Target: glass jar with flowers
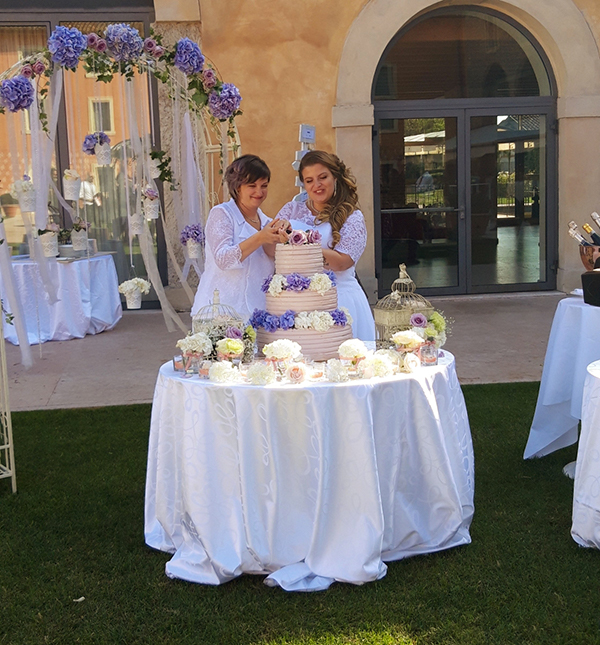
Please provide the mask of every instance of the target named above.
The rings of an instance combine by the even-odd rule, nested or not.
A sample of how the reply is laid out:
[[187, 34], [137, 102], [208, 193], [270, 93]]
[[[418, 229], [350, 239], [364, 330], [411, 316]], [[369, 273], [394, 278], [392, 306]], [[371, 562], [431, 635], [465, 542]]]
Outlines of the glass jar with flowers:
[[204, 233], [200, 224], [192, 224], [184, 227], [181, 232], [180, 237], [180, 241], [187, 251], [188, 258], [193, 259], [198, 259], [201, 257], [202, 243], [204, 239]]
[[142, 191], [143, 199], [143, 208], [144, 214], [147, 219], [159, 219], [159, 211], [160, 203], [158, 191], [148, 184]]
[[[231, 362], [235, 365], [239, 365], [241, 361], [244, 351], [244, 343], [241, 337], [241, 332], [240, 337], [233, 338], [228, 336], [217, 341], [216, 346], [218, 360], [222, 361], [227, 360]], [[231, 328], [238, 332], [240, 331], [235, 328]]]
[[144, 279], [138, 277], [125, 281], [119, 285], [118, 289], [119, 293], [125, 295], [127, 307], [129, 309], [141, 309], [142, 294], [149, 294], [151, 283]]
[[99, 131], [85, 136], [82, 148], [84, 153], [90, 155], [96, 155], [96, 161], [99, 166], [108, 165], [111, 163], [111, 158], [110, 139], [106, 133]]
[[60, 226], [51, 220], [48, 220], [45, 229], [38, 229], [38, 235], [42, 246], [43, 252], [45, 257], [55, 257], [59, 255], [58, 242], [58, 235], [60, 231]]
[[343, 342], [338, 349], [339, 359], [346, 368], [347, 368], [348, 374], [351, 378], [356, 378], [359, 374], [358, 368], [361, 361], [365, 359], [368, 350], [365, 344], [360, 339], [351, 339]]
[[406, 354], [416, 352], [424, 342], [425, 338], [421, 335], [414, 328], [412, 329], [398, 331], [392, 335], [391, 339], [394, 344], [396, 351], [400, 353], [403, 359]]
[[207, 335], [202, 332], [194, 333], [190, 333], [184, 338], [178, 341], [176, 345], [182, 351], [184, 371], [189, 374], [199, 373], [202, 357], [209, 356], [213, 349], [213, 344]]
[[277, 375], [280, 380], [285, 374], [293, 359], [301, 357], [301, 346], [297, 343], [288, 339], [279, 339], [263, 346], [262, 351], [267, 361], [271, 364]]

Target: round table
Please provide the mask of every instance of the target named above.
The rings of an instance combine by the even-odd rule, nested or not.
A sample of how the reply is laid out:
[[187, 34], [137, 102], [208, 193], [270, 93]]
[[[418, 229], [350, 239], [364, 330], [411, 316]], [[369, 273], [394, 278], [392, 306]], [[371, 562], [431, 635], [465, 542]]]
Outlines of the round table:
[[600, 359], [600, 308], [586, 304], [581, 297], [568, 297], [559, 302], [553, 321], [545, 357], [541, 383], [534, 416], [523, 458], [540, 457], [577, 442], [579, 422], [581, 418], [583, 389], [587, 365], [592, 361]]
[[474, 475], [472, 442], [466, 408], [451, 355], [446, 353], [438, 366], [421, 368], [412, 374], [342, 383], [316, 382], [262, 386], [214, 383], [174, 372], [170, 362], [160, 367], [152, 408], [145, 504], [145, 540], [151, 547], [174, 554], [166, 566], [167, 575], [198, 583], [221, 584], [243, 573], [268, 574], [265, 583], [289, 590], [325, 590], [335, 580], [360, 584], [380, 578], [388, 571], [384, 562], [445, 549], [470, 542], [469, 528], [473, 514]]
[[575, 474], [572, 525], [571, 534], [574, 540], [582, 546], [600, 548], [600, 361], [595, 361], [588, 366], [584, 387], [583, 396], [581, 435], [579, 441]]
[[[58, 301], [50, 304], [41, 280], [37, 264], [28, 258], [14, 259], [12, 265], [16, 286], [21, 298], [29, 343], [35, 344], [52, 340], [67, 340], [112, 329], [122, 317], [122, 309], [118, 287], [118, 278], [112, 254], [99, 254], [89, 258], [71, 259], [49, 259], [47, 263], [49, 275], [57, 290]], [[4, 324], [5, 339], [17, 346], [18, 340], [15, 327]], [[0, 278], [0, 292], [5, 291]]]

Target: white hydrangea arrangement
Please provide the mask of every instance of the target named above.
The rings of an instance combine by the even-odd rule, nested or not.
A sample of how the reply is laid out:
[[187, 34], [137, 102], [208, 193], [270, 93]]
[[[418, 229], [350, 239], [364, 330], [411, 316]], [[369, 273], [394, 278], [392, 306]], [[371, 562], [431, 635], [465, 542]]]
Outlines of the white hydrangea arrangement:
[[118, 289], [119, 293], [126, 295], [133, 292], [137, 290], [144, 294], [148, 294], [151, 287], [151, 283], [144, 279], [138, 277], [125, 281], [119, 285]]
[[339, 347], [338, 351], [340, 358], [354, 360], [365, 357], [368, 351], [366, 345], [360, 339], [351, 339], [343, 342]]
[[363, 361], [360, 364], [359, 370], [362, 378], [385, 377], [393, 375], [397, 369], [397, 366], [388, 355], [375, 353], [370, 355]]
[[301, 346], [296, 342], [286, 339], [279, 339], [264, 346], [262, 351], [267, 358], [275, 360], [286, 360], [301, 355]]
[[222, 361], [220, 362], [214, 362], [210, 367], [208, 375], [211, 381], [219, 383], [232, 383], [242, 381], [242, 376], [238, 368], [228, 361]]
[[256, 362], [249, 366], [246, 376], [248, 382], [254, 385], [266, 385], [275, 381], [276, 379], [276, 374], [272, 367], [262, 362]]
[[208, 355], [212, 352], [213, 346], [211, 341], [207, 335], [201, 331], [197, 333], [188, 335], [184, 338], [179, 340], [176, 345], [177, 348], [181, 349], [182, 353], [187, 354]]
[[326, 364], [325, 371], [326, 376], [329, 381], [334, 382], [344, 382], [349, 380], [349, 375], [347, 367], [338, 359], [329, 359]]

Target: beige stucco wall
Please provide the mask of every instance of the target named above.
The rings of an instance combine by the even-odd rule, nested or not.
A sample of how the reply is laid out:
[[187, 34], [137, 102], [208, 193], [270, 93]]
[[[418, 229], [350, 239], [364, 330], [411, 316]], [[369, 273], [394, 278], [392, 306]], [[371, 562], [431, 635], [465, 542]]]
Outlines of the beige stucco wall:
[[[157, 19], [169, 20], [202, 20], [202, 49], [215, 64], [225, 80], [235, 83], [242, 91], [244, 116], [237, 120], [244, 152], [254, 152], [264, 157], [274, 174], [265, 212], [273, 214], [296, 193], [291, 162], [298, 145], [298, 124], [311, 123], [317, 127], [317, 147], [338, 151], [357, 176], [362, 207], [373, 240], [373, 191], [371, 129], [373, 117], [370, 95], [374, 72], [387, 43], [402, 26], [419, 14], [441, 6], [469, 4], [494, 8], [524, 25], [542, 45], [550, 61], [558, 86], [559, 148], [559, 288], [568, 291], [577, 286], [581, 270], [576, 247], [564, 233], [569, 219], [575, 219], [581, 224], [592, 210], [600, 210], [600, 181], [597, 154], [600, 132], [600, 3], [596, 0], [464, 0], [437, 2], [426, 0], [342, 0], [326, 3], [321, 0], [299, 0], [290, 3], [277, 0], [201, 0], [197, 2], [155, 0]], [[372, 242], [358, 264], [359, 275], [370, 291], [374, 290], [374, 246]], [[196, 18], [184, 17], [197, 10]]]

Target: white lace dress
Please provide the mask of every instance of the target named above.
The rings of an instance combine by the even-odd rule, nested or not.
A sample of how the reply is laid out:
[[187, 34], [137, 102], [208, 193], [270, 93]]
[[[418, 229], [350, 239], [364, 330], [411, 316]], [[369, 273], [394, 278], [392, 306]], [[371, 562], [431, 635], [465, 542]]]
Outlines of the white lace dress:
[[[361, 211], [357, 210], [350, 215], [340, 231], [341, 238], [334, 250], [349, 255], [355, 264], [347, 270], [334, 272], [337, 279], [338, 305], [346, 307], [349, 311], [353, 319], [352, 328], [354, 337], [366, 341], [373, 341], [376, 337], [374, 319], [366, 295], [357, 281], [354, 266], [364, 251], [367, 239], [367, 235], [364, 217]], [[327, 222], [316, 225], [314, 217], [304, 202], [287, 202], [279, 212], [277, 217], [286, 219], [299, 221], [319, 231], [322, 239], [321, 244], [323, 248], [330, 248], [332, 237], [331, 225]]]
[[[199, 284], [192, 309], [191, 316], [195, 315], [199, 309], [212, 301], [214, 289], [218, 289], [220, 294], [220, 302], [231, 306], [247, 321], [255, 308], [265, 309], [265, 295], [261, 290], [262, 283], [274, 270], [273, 260], [269, 258], [261, 246], [241, 262], [241, 250], [239, 244], [257, 232], [246, 220], [233, 199], [211, 209], [205, 229], [205, 269]], [[261, 229], [272, 220], [259, 210]]]

